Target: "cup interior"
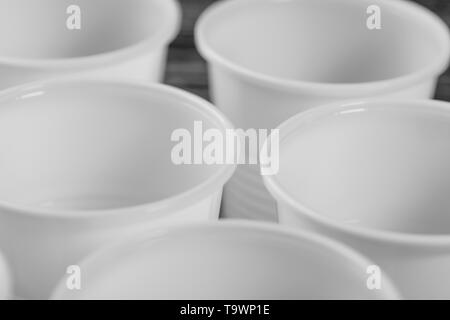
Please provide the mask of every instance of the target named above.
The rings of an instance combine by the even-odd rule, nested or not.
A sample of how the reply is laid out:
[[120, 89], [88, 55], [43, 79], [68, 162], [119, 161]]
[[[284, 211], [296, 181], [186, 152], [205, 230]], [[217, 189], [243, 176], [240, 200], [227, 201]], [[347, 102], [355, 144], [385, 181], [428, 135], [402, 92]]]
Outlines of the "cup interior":
[[[241, 68], [269, 76], [289, 80], [328, 83], [354, 83], [380, 81], [404, 76], [426, 68], [440, 59], [448, 60], [448, 31], [427, 11], [405, 1], [381, 1], [323, 0], [315, 1], [305, 0], [289, 1], [267, 0], [244, 0], [225, 3], [205, 16], [199, 28], [198, 34], [202, 47]], [[371, 5], [378, 5], [381, 10], [381, 29], [369, 30], [366, 22], [369, 17], [365, 10]]]
[[450, 187], [450, 109], [448, 104], [427, 102], [385, 102], [381, 101], [319, 110], [315, 115], [298, 122], [294, 120], [290, 129], [285, 128], [286, 135], [281, 142], [280, 151], [280, 171], [275, 178], [280, 187], [296, 202], [324, 217], [345, 224], [380, 230], [412, 234], [450, 234], [450, 200], [448, 194]]
[[145, 204], [168, 198], [192, 189], [214, 176], [222, 169], [223, 165], [177, 165], [172, 161], [171, 152], [176, 143], [171, 140], [172, 131], [181, 128], [192, 131], [194, 121], [202, 121], [204, 129], [213, 128], [224, 131], [227, 126], [227, 122], [204, 106], [200, 107], [197, 100], [180, 91], [159, 86], [138, 86], [115, 83], [67, 81], [24, 89], [0, 97], [0, 201], [9, 204], [57, 209], [63, 214], [66, 210], [97, 210], [118, 208]]
[[342, 299], [349, 298], [364, 299], [390, 297], [384, 290], [377, 292], [366, 289], [365, 266], [346, 256], [322, 244], [307, 238], [303, 239], [277, 232], [243, 227], [195, 227], [172, 229], [159, 233], [155, 232], [151, 238], [141, 242], [137, 242], [94, 256], [81, 266], [85, 270], [84, 289], [78, 292], [66, 290], [63, 286], [57, 289], [55, 299], [234, 299]]
[[[0, 0], [0, 57], [6, 57], [28, 59], [59, 59], [89, 56], [125, 48], [149, 39], [155, 38], [164, 33], [172, 33], [175, 28], [177, 17], [172, 1], [164, 0], [93, 0], [38, 0], [34, 1], [20, 0]], [[71, 30], [67, 28], [66, 23], [70, 16], [66, 9], [73, 5], [79, 6], [81, 15], [81, 30]]]

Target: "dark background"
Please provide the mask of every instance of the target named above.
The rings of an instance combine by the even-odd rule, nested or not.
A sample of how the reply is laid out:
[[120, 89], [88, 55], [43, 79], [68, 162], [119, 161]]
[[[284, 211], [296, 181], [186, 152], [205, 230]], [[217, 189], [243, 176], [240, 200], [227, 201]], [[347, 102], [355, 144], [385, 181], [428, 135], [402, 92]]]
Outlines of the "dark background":
[[[174, 86], [190, 91], [203, 97], [208, 98], [207, 76], [205, 62], [199, 55], [196, 50], [194, 44], [193, 30], [195, 22], [202, 11], [216, 0], [179, 0], [183, 8], [183, 23], [181, 32], [177, 38], [171, 46], [169, 53], [169, 58], [165, 82]], [[421, 4], [435, 12], [450, 26], [450, 0], [410, 0]], [[450, 101], [450, 68], [440, 79], [436, 95], [436, 99]]]

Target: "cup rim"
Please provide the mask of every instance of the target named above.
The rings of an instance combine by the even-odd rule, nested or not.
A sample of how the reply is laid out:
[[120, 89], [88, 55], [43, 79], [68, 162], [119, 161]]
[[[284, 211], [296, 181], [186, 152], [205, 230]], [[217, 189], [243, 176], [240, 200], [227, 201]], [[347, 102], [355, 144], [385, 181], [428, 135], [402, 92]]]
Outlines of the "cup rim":
[[5, 56], [0, 54], [0, 65], [4, 65], [14, 67], [44, 69], [60, 69], [64, 70], [71, 69], [86, 69], [96, 67], [102, 67], [129, 59], [138, 56], [146, 55], [150, 50], [169, 43], [174, 40], [181, 28], [182, 13], [180, 4], [175, 0], [160, 1], [165, 13], [167, 17], [162, 25], [155, 34], [142, 40], [120, 48], [96, 54], [64, 58], [33, 58]]
[[[340, 242], [328, 238], [315, 233], [304, 231], [284, 225], [280, 225], [264, 221], [236, 220], [231, 219], [224, 221], [189, 222], [185, 223], [178, 222], [166, 223], [154, 227], [149, 231], [134, 236], [125, 241], [117, 241], [116, 243], [105, 246], [85, 257], [78, 264], [82, 270], [87, 270], [102, 264], [103, 259], [121, 255], [124, 252], [129, 252], [129, 248], [153, 241], [162, 240], [169, 232], [186, 233], [199, 232], [216, 234], [215, 231], [219, 229], [223, 230], [254, 231], [261, 233], [270, 233], [273, 237], [280, 238], [291, 238], [301, 243], [306, 242], [323, 250], [329, 250], [346, 260], [349, 264], [360, 266], [363, 270], [374, 263], [368, 258], [352, 248]], [[392, 300], [397, 300], [402, 299], [402, 296], [389, 275], [383, 275], [383, 289], [382, 298]], [[58, 283], [50, 296], [50, 300], [57, 300], [64, 297], [65, 285], [65, 280], [63, 277]]]
[[[296, 92], [306, 90], [312, 92], [325, 93], [329, 96], [349, 98], [380, 91], [393, 91], [416, 83], [427, 77], [436, 77], [446, 70], [450, 62], [450, 32], [448, 26], [434, 13], [428, 9], [416, 3], [402, 0], [376, 0], [381, 4], [399, 11], [403, 14], [411, 16], [411, 20], [421, 20], [428, 25], [430, 35], [437, 38], [442, 48], [440, 55], [426, 66], [404, 75], [398, 76], [383, 80], [351, 83], [331, 83], [288, 79], [263, 73], [258, 71], [254, 71], [240, 64], [235, 63], [215, 50], [209, 43], [206, 36], [209, 24], [220, 20], [221, 16], [238, 11], [244, 6], [251, 5], [258, 5], [262, 0], [222, 0], [211, 5], [201, 14], [195, 26], [195, 42], [199, 52], [205, 59], [250, 80], [267, 87]], [[269, 2], [276, 3], [280, 0], [263, 0]], [[367, 4], [374, 4], [367, 0]], [[349, 2], [351, 0], [339, 0]], [[296, 0], [286, 0], [292, 2]]]
[[[381, 242], [424, 247], [448, 247], [450, 244], [450, 234], [417, 234], [404, 232], [392, 231], [370, 227], [363, 227], [341, 223], [321, 214], [317, 211], [305, 205], [289, 192], [279, 181], [275, 176], [265, 175], [263, 178], [264, 184], [273, 197], [279, 202], [287, 205], [295, 210], [297, 215], [302, 215], [313, 221], [323, 227], [342, 233], [360, 238]], [[351, 110], [360, 109], [369, 107], [376, 108], [384, 104], [388, 105], [392, 108], [398, 108], [408, 106], [422, 109], [426, 112], [438, 112], [450, 116], [450, 102], [434, 100], [416, 100], [382, 99], [374, 99], [338, 102], [319, 106], [298, 114], [285, 121], [278, 127], [280, 134], [280, 148], [285, 139], [303, 124], [314, 122], [324, 116], [335, 114]], [[263, 144], [262, 151], [267, 148], [267, 141]]]
[[[13, 203], [0, 199], [0, 209], [7, 210], [30, 217], [43, 217], [62, 220], [73, 219], [90, 219], [128, 215], [130, 218], [132, 214], [150, 214], [161, 215], [166, 211], [185, 207], [186, 205], [205, 198], [215, 190], [221, 188], [232, 175], [236, 168], [237, 164], [224, 164], [202, 182], [186, 190], [156, 201], [122, 207], [103, 209], [73, 210], [62, 209], [42, 208], [35, 206]], [[59, 86], [96, 85], [125, 88], [131, 88], [166, 95], [183, 102], [189, 103], [191, 108], [218, 126], [221, 130], [234, 129], [233, 125], [224, 114], [209, 102], [202, 98], [184, 90], [164, 84], [146, 82], [134, 80], [111, 80], [88, 78], [83, 78], [75, 76], [68, 76], [59, 78], [38, 81], [6, 89], [0, 92], [0, 109], [3, 102], [29, 95], [30, 92], [41, 91], [47, 88], [58, 88]]]

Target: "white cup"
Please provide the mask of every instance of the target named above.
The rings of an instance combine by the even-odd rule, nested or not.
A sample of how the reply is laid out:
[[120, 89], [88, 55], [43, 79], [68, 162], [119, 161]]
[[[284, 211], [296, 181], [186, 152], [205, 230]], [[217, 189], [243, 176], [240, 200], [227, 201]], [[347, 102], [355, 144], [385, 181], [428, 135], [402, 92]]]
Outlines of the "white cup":
[[0, 254], [0, 300], [6, 300], [11, 298], [11, 285], [10, 272], [7, 264], [5, 259], [1, 253]]
[[154, 230], [151, 236], [137, 238], [130, 242], [99, 251], [95, 253], [80, 263], [81, 278], [81, 290], [69, 290], [67, 285], [71, 280], [68, 276], [62, 280], [52, 295], [53, 299], [195, 299], [328, 299], [397, 299], [399, 295], [388, 279], [384, 280], [382, 290], [369, 290], [366, 286], [367, 279], [366, 269], [371, 263], [355, 252], [340, 244], [312, 234], [305, 234], [270, 224], [243, 222], [222, 222], [216, 223], [170, 226]]
[[[72, 74], [109, 78], [116, 77], [155, 82], [162, 80], [165, 64], [167, 47], [179, 31], [181, 16], [181, 12], [177, 0], [60, 0], [56, 1], [52, 0], [0, 0], [0, 65], [0, 89], [32, 81]], [[71, 18], [79, 12], [81, 21], [80, 29], [70, 29], [77, 21]]]
[[334, 104], [316, 108], [293, 117], [280, 126], [280, 170], [277, 175], [264, 177], [267, 187], [277, 200], [280, 223], [295, 226], [314, 231], [347, 244], [368, 257], [391, 277], [405, 298], [435, 299], [450, 299], [450, 203], [448, 195], [450, 187], [450, 103], [428, 100], [405, 101], [401, 100], [376, 100], [369, 102]]
[[68, 266], [74, 264], [87, 254], [102, 245], [152, 227], [160, 221], [192, 221], [218, 218], [223, 185], [233, 173], [235, 165], [176, 165], [171, 160], [171, 152], [174, 146], [170, 136], [175, 129], [192, 127], [194, 121], [202, 121], [204, 128], [215, 128], [223, 133], [233, 126], [209, 102], [181, 90], [162, 85], [68, 79], [31, 84], [3, 91], [0, 97], [0, 245], [14, 270], [16, 295], [22, 298], [46, 298], [58, 279], [65, 273]]
[[[395, 0], [304, 0], [290, 1], [268, 0], [229, 0], [212, 5], [201, 17], [196, 26], [196, 41], [198, 49], [208, 62], [213, 101], [231, 120], [237, 128], [272, 129], [298, 112], [326, 103], [350, 99], [383, 96], [411, 98], [432, 98], [438, 76], [447, 68], [450, 53], [449, 28], [436, 16], [427, 10], [411, 2]], [[275, 203], [265, 189], [257, 166], [240, 166], [224, 190], [223, 215], [229, 217], [276, 220]], [[374, 5], [381, 9], [381, 29], [369, 30], [367, 21], [371, 27]]]

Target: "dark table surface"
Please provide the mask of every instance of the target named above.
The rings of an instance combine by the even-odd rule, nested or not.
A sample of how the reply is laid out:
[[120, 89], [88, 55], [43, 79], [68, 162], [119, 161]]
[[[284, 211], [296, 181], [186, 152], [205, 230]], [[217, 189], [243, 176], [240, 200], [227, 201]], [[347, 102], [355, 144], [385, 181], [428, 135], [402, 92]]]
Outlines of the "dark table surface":
[[[203, 97], [208, 98], [207, 72], [205, 62], [199, 55], [194, 46], [193, 28], [198, 16], [204, 9], [216, 0], [179, 0], [183, 9], [183, 23], [181, 32], [170, 48], [165, 82], [174, 86], [179, 87], [199, 95]], [[439, 15], [450, 27], [450, 0], [414, 0], [430, 9]], [[436, 99], [450, 101], [450, 68], [440, 79], [436, 94]]]

